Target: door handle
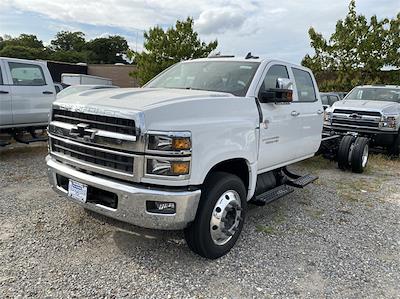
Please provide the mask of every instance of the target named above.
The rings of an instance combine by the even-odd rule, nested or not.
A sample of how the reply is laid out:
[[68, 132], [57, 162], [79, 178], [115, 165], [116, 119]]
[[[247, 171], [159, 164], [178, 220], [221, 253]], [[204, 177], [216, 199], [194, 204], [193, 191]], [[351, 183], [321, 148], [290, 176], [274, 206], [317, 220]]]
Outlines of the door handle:
[[319, 109], [317, 112], [317, 114], [321, 115], [322, 113], [323, 115], [324, 111]]
[[292, 111], [291, 114], [291, 115], [295, 117], [300, 115], [300, 113], [296, 111]]
[[51, 91], [43, 91], [43, 94], [53, 94], [53, 92]]
[[0, 94], [8, 94], [9, 92], [8, 91], [0, 90]]

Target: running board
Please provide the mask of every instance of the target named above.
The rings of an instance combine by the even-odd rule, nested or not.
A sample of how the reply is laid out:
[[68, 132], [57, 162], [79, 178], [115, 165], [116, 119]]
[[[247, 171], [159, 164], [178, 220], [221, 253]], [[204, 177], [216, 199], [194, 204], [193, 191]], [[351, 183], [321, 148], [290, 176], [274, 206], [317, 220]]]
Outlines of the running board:
[[32, 138], [30, 139], [24, 139], [19, 137], [18, 134], [14, 134], [14, 138], [17, 142], [27, 144], [35, 142], [44, 142], [48, 140], [48, 137], [37, 137], [36, 133], [33, 131], [31, 131], [29, 132]]
[[48, 140], [47, 136], [46, 138], [34, 138], [25, 140], [17, 137], [14, 137], [15, 140], [20, 143], [27, 144], [35, 142], [44, 142]]
[[288, 185], [298, 188], [304, 188], [304, 187], [318, 179], [318, 176], [310, 175], [312, 174], [308, 174], [297, 178], [293, 180], [287, 180], [285, 183]]
[[280, 185], [280, 186], [265, 192], [261, 194], [256, 196], [254, 200], [252, 200], [252, 203], [256, 204], [261, 206], [276, 200], [284, 196], [293, 192], [295, 190], [291, 187], [286, 185]]

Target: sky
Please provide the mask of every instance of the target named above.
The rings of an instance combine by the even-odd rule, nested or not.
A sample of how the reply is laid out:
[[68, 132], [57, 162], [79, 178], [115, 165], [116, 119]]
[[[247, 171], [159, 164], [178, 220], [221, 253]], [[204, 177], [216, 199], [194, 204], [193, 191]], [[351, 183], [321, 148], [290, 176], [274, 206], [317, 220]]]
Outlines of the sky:
[[[115, 34], [124, 36], [133, 50], [143, 50], [143, 33], [151, 27], [158, 25], [164, 28], [172, 27], [178, 19], [185, 19], [189, 16], [195, 20], [195, 29], [204, 41], [218, 40], [218, 51], [224, 54], [232, 54], [243, 57], [249, 52], [259, 56], [286, 60], [295, 63], [300, 63], [305, 54], [313, 52], [309, 44], [308, 30], [310, 25], [327, 37], [334, 31], [337, 20], [346, 17], [349, 0], [209, 0], [61, 0], [0, 0], [0, 35], [17, 36], [22, 33], [35, 34], [47, 45], [59, 30], [83, 31], [88, 39]], [[400, 10], [400, 0], [358, 0], [356, 4], [358, 13], [368, 16], [376, 15], [380, 18], [388, 17], [393, 18]]]

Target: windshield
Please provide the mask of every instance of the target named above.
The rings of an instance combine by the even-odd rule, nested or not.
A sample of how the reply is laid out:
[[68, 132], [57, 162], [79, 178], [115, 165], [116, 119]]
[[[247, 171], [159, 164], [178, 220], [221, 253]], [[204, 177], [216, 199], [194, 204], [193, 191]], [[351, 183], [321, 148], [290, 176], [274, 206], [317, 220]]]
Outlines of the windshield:
[[245, 96], [254, 75], [259, 65], [258, 62], [217, 61], [194, 61], [192, 62], [178, 63], [148, 83], [145, 87], [154, 88], [166, 88], [189, 89], [225, 92], [231, 93], [237, 96]]
[[400, 102], [400, 88], [397, 89], [393, 88], [370, 88], [358, 87], [354, 89], [346, 96], [345, 100], [366, 100], [381, 101], [385, 101]]

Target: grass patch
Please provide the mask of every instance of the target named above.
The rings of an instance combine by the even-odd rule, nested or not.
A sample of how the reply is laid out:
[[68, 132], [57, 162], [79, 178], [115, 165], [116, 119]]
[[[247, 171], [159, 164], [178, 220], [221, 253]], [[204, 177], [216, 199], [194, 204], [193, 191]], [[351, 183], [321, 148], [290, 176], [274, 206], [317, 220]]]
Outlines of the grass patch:
[[335, 167], [335, 162], [324, 158], [320, 155], [300, 162], [296, 164], [298, 165], [305, 168], [309, 169], [314, 170], [331, 169], [333, 167]]
[[394, 174], [395, 173], [400, 174], [400, 158], [396, 158], [390, 157], [386, 155], [380, 154], [376, 154], [374, 155], [370, 155], [369, 157], [368, 166], [365, 173], [370, 174], [380, 172], [380, 173], [384, 172], [385, 174], [389, 176]]
[[318, 209], [312, 208], [305, 208], [305, 212], [306, 210], [308, 214], [311, 218], [318, 220], [321, 219], [323, 215], [323, 211]]
[[276, 234], [277, 230], [273, 227], [265, 225], [256, 225], [256, 230], [259, 232], [261, 232], [265, 234]]
[[286, 218], [286, 216], [283, 211], [284, 210], [280, 209], [274, 214], [273, 222], [276, 224], [280, 224], [284, 222], [285, 222]]
[[379, 192], [382, 187], [383, 181], [382, 179], [377, 178], [375, 179], [366, 179], [350, 180], [345, 184], [338, 184], [336, 187], [336, 191], [339, 196], [344, 199], [352, 201], [359, 201], [369, 193], [375, 193]]

